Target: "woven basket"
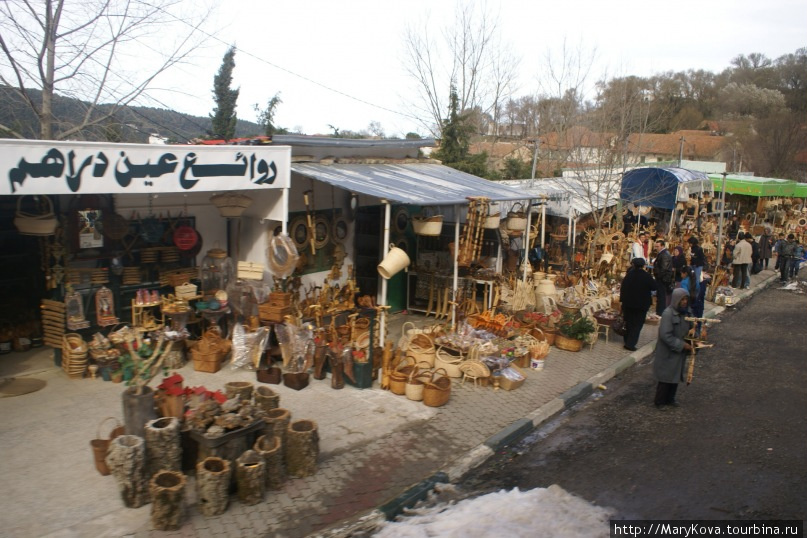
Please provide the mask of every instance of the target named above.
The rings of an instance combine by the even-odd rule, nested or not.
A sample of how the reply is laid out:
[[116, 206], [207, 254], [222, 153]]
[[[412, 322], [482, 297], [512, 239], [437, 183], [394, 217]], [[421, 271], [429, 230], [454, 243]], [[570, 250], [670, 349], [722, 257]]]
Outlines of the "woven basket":
[[247, 196], [237, 193], [232, 193], [228, 192], [215, 195], [210, 198], [210, 202], [216, 205], [222, 217], [231, 218], [235, 218], [240, 217], [243, 213], [252, 203], [252, 199]]
[[423, 403], [428, 406], [433, 407], [439, 407], [446, 404], [450, 398], [451, 388], [451, 378], [447, 376], [446, 370], [438, 367], [431, 375], [430, 380], [424, 383], [423, 396]]
[[438, 236], [441, 234], [443, 222], [443, 215], [436, 215], [438, 216], [424, 217], [413, 217], [412, 222], [413, 228], [416, 235], [427, 236]]
[[581, 350], [583, 345], [583, 341], [567, 337], [561, 334], [557, 334], [554, 341], [554, 345], [559, 349], [573, 352], [577, 352]]
[[412, 359], [415, 363], [426, 362], [433, 368], [435, 364], [436, 350], [434, 346], [432, 338], [427, 333], [421, 333], [414, 336], [410, 342], [406, 354], [407, 357]]
[[[507, 214], [506, 225], [509, 230], [519, 231], [523, 231], [527, 224], [527, 219], [522, 204], [517, 202], [513, 206]], [[516, 209], [517, 206], [520, 209]]]
[[435, 357], [435, 367], [444, 369], [449, 377], [458, 378], [462, 376], [462, 372], [459, 367], [464, 359], [461, 352], [452, 353], [453, 350], [449, 350], [441, 346], [436, 350]]
[[87, 364], [88, 348], [87, 344], [83, 339], [80, 334], [74, 333], [67, 333], [63, 336], [62, 357], [62, 368], [70, 378], [83, 378]]
[[432, 378], [430, 372], [413, 369], [410, 373], [405, 385], [405, 395], [409, 400], [420, 401], [423, 399], [424, 383]]
[[195, 298], [197, 295], [197, 285], [186, 282], [178, 286], [175, 286], [175, 294], [178, 299], [186, 300]]
[[403, 357], [396, 367], [390, 374], [389, 378], [390, 384], [390, 391], [395, 394], [400, 395], [404, 395], [406, 390], [406, 384], [410, 374], [415, 368], [415, 361], [408, 357]]
[[47, 204], [48, 209], [43, 213], [37, 214], [33, 214], [22, 211], [21, 206], [22, 201], [25, 196], [20, 196], [17, 201], [17, 206], [14, 220], [14, 224], [20, 234], [25, 235], [46, 236], [54, 234], [58, 224], [58, 219], [53, 210], [52, 202], [48, 196], [41, 197]]

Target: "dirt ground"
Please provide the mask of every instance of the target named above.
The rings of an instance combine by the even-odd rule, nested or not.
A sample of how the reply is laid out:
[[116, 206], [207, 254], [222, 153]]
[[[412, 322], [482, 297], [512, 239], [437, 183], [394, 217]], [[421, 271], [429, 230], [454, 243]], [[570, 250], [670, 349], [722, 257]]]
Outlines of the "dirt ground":
[[807, 294], [780, 290], [778, 283], [721, 315], [722, 322], [710, 328], [709, 339], [716, 347], [698, 353], [693, 384], [679, 386], [678, 397], [681, 407], [658, 410], [652, 403], [655, 387], [651, 368], [652, 356], [609, 382], [607, 388], [515, 445], [504, 450], [465, 477], [459, 486], [465, 495], [518, 487], [523, 490], [556, 484], [594, 504], [613, 509], [615, 519], [807, 519]]

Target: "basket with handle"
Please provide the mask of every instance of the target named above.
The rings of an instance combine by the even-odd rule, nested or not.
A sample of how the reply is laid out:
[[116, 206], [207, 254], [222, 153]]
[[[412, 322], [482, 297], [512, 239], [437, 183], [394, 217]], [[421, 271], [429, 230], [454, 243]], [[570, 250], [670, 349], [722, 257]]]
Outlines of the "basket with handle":
[[74, 333], [67, 333], [63, 336], [62, 355], [62, 368], [70, 378], [83, 378], [87, 364], [88, 346], [80, 334]]
[[520, 202], [515, 202], [507, 215], [506, 225], [509, 230], [522, 231], [526, 228], [527, 221], [526, 215], [523, 206]]
[[451, 388], [451, 379], [443, 368], [437, 368], [431, 375], [430, 379], [424, 383], [423, 394], [423, 403], [428, 406], [433, 407], [439, 407], [446, 404], [450, 398]]
[[416, 368], [414, 360], [404, 355], [390, 374], [389, 379], [389, 387], [391, 392], [398, 395], [404, 395], [406, 390], [406, 385], [410, 373]]
[[185, 282], [175, 287], [175, 296], [179, 299], [187, 300], [195, 298], [197, 295], [197, 285], [185, 281]]
[[435, 364], [435, 360], [436, 350], [432, 339], [430, 335], [426, 333], [421, 333], [415, 335], [410, 342], [405, 356], [412, 358], [417, 363], [424, 362], [428, 363], [432, 368]]
[[426, 369], [413, 368], [409, 375], [405, 385], [405, 395], [410, 400], [417, 401], [421, 401], [423, 398], [424, 383], [431, 378], [431, 371]]
[[[94, 457], [94, 461], [96, 469], [100, 474], [105, 476], [111, 473], [105, 461], [111, 441], [125, 433], [125, 428], [117, 418], [113, 417], [105, 417], [99, 424], [97, 428], [96, 438], [91, 440], [90, 443]], [[109, 434], [108, 438], [101, 437], [101, 427], [110, 420], [115, 421], [115, 425]]]
[[25, 235], [46, 236], [54, 234], [58, 224], [58, 219], [55, 214], [53, 208], [53, 204], [48, 196], [41, 197], [46, 203], [47, 208], [43, 212], [38, 214], [30, 213], [22, 210], [22, 201], [25, 196], [20, 196], [17, 201], [14, 223], [20, 234]]
[[439, 346], [435, 353], [435, 367], [444, 369], [449, 377], [458, 378], [462, 376], [462, 373], [459, 367], [464, 358], [461, 352], [456, 352], [452, 353], [452, 350], [443, 346]]

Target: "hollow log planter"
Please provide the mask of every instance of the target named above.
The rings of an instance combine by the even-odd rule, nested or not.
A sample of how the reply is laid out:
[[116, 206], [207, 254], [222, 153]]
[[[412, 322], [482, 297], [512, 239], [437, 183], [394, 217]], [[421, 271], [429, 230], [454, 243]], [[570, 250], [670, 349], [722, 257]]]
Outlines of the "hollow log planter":
[[282, 442], [280, 437], [276, 435], [262, 435], [257, 439], [253, 448], [263, 459], [266, 465], [265, 470], [266, 488], [270, 490], [281, 490], [285, 477], [284, 456]]
[[207, 517], [220, 515], [226, 511], [229, 503], [229, 490], [231, 479], [231, 466], [228, 460], [214, 456], [210, 456], [199, 462], [196, 467], [196, 485], [198, 504], [200, 512]]
[[181, 472], [166, 470], [162, 470], [154, 474], [149, 484], [149, 489], [152, 501], [151, 516], [151, 522], [154, 529], [159, 530], [178, 530], [181, 525], [186, 478]]
[[110, 441], [110, 447], [106, 462], [111, 474], [115, 479], [118, 485], [124, 505], [129, 508], [138, 508], [148, 503], [150, 499], [149, 495], [148, 480], [146, 474], [146, 452], [144, 439], [134, 435], [122, 435]]
[[182, 452], [180, 422], [176, 417], [165, 417], [150, 421], [144, 427], [147, 462], [147, 472], [149, 477], [154, 476], [160, 470], [181, 471], [182, 461]]
[[246, 450], [236, 461], [236, 474], [237, 494], [240, 501], [246, 505], [253, 505], [262, 502], [265, 489], [265, 463], [262, 457], [254, 450]]
[[287, 429], [284, 453], [284, 458], [287, 473], [291, 476], [299, 478], [310, 476], [316, 473], [319, 450], [319, 442], [317, 424], [312, 420], [304, 419], [291, 422]]
[[241, 402], [251, 402], [254, 386], [251, 382], [241, 381], [226, 382], [224, 386], [226, 398], [231, 399], [237, 396], [239, 397]]
[[270, 436], [275, 435], [281, 438], [281, 443], [284, 447], [286, 443], [286, 434], [287, 428], [291, 420], [291, 413], [288, 409], [282, 408], [277, 408], [267, 412], [267, 413], [263, 420], [265, 424], [261, 434]]
[[279, 407], [279, 401], [280, 397], [279, 394], [274, 391], [269, 387], [265, 386], [258, 386], [254, 392], [255, 400], [255, 404], [267, 413]]

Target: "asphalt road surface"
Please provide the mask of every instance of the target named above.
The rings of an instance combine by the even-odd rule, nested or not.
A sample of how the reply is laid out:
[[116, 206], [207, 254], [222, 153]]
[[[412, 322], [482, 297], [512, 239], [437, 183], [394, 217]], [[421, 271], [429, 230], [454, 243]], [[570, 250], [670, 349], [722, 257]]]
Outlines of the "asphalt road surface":
[[517, 487], [523, 490], [556, 484], [591, 503], [613, 510], [613, 519], [706, 519], [710, 520], [807, 519], [807, 294], [779, 290], [778, 283], [721, 315], [722, 322], [710, 328], [709, 339], [716, 347], [698, 352], [693, 384], [678, 386], [679, 407], [660, 410], [653, 405], [652, 355], [611, 381], [606, 389], [492, 458], [486, 464], [470, 472], [459, 485], [462, 497]]

